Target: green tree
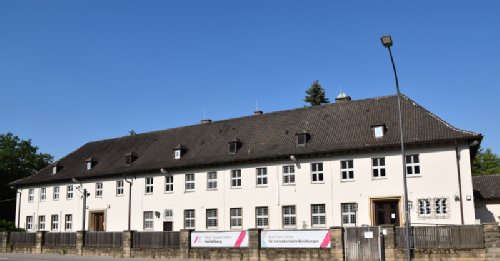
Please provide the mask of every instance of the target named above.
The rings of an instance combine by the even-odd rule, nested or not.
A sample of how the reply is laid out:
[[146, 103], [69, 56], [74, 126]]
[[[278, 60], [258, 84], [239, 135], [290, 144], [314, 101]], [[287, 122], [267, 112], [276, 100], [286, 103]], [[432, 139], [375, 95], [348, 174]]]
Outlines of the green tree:
[[306, 91], [307, 95], [305, 97], [304, 101], [308, 103], [312, 106], [320, 105], [322, 104], [329, 103], [329, 99], [327, 98], [326, 97], [325, 91], [322, 87], [318, 80], [317, 80], [312, 83], [312, 84], [310, 88]]
[[500, 174], [500, 158], [489, 148], [485, 150], [480, 149], [473, 160], [472, 165], [472, 175], [483, 175]]
[[9, 200], [16, 197], [16, 192], [9, 188], [9, 183], [18, 179], [27, 177], [51, 163], [53, 159], [52, 155], [37, 152], [38, 148], [32, 145], [30, 140], [23, 140], [11, 133], [7, 133], [5, 134], [0, 134], [0, 210], [0, 219], [14, 220], [15, 212], [15, 200]]

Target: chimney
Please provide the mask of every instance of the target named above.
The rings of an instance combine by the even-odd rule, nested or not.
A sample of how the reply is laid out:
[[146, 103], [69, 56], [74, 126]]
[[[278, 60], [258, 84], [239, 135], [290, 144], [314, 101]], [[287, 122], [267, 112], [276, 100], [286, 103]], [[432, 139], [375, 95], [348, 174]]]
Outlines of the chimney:
[[203, 119], [202, 121], [201, 119], [201, 124], [208, 124], [212, 122], [212, 120], [210, 119]]
[[254, 115], [262, 115], [263, 113], [264, 112], [260, 110], [256, 110], [255, 112], [254, 110]]
[[336, 103], [348, 102], [351, 101], [351, 97], [346, 94], [347, 93], [341, 92], [335, 99]]

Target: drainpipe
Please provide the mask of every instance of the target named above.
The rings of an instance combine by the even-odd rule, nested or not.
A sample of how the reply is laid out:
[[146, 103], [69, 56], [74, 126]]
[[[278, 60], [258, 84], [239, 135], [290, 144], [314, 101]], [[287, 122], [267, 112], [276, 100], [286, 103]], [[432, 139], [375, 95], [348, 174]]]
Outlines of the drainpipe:
[[18, 190], [16, 193], [19, 194], [18, 210], [17, 217], [17, 228], [20, 228], [20, 220], [21, 208], [21, 204], [22, 196], [21, 198], [22, 192]]
[[127, 180], [126, 176], [124, 176], [124, 180], [129, 184], [129, 192], [128, 209], [128, 230], [126, 231], [131, 231], [131, 201], [132, 185], [132, 181]]
[[461, 224], [464, 225], [464, 221], [463, 204], [462, 190], [461, 177], [460, 159], [460, 155], [458, 145], [458, 140], [455, 140], [455, 148], [456, 156], [457, 172], [458, 176], [459, 194], [460, 206], [461, 220]]

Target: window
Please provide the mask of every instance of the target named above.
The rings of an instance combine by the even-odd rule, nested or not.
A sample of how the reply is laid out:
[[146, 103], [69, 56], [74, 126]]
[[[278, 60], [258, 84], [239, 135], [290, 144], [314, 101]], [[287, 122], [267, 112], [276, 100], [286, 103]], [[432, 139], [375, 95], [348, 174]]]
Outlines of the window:
[[353, 180], [354, 178], [353, 160], [343, 160], [345, 161], [341, 161], [341, 170], [342, 180]]
[[303, 146], [307, 143], [308, 139], [308, 133], [300, 133], [296, 134], [296, 145], [299, 146]]
[[283, 227], [286, 228], [295, 228], [296, 226], [296, 207], [294, 206], [283, 206], [282, 210], [283, 220]]
[[206, 212], [206, 216], [207, 220], [206, 221], [207, 229], [217, 229], [218, 225], [217, 209], [207, 209]]
[[40, 201], [45, 201], [46, 199], [46, 188], [44, 187], [40, 189]]
[[342, 219], [342, 225], [345, 226], [355, 226], [356, 224], [356, 217], [357, 207], [357, 203], [342, 203], [341, 205]]
[[315, 204], [311, 205], [311, 223], [312, 227], [325, 227], [326, 225], [326, 215], [325, 204]]
[[33, 228], [33, 216], [26, 216], [26, 224], [25, 229], [28, 230], [32, 230]]
[[173, 175], [168, 175], [166, 176], [165, 177], [165, 192], [173, 192], [173, 182], [174, 180]]
[[103, 193], [103, 184], [102, 182], [98, 182], [95, 184], [95, 188], [96, 194], [95, 192], [95, 197], [102, 197]]
[[230, 211], [230, 228], [233, 229], [237, 229], [242, 228], [242, 209], [240, 208], [231, 208]]
[[257, 182], [257, 186], [263, 186], [267, 185], [268, 181], [267, 174], [267, 168], [257, 168], [256, 170]]
[[185, 183], [185, 190], [188, 191], [194, 191], [195, 189], [195, 178], [194, 174], [186, 174], [185, 177], [186, 178]]
[[122, 196], [124, 193], [124, 182], [123, 180], [120, 180], [116, 181], [116, 195], [118, 196]]
[[241, 187], [241, 170], [237, 169], [239, 170], [231, 170], [231, 187], [233, 188], [237, 188]]
[[193, 209], [187, 209], [189, 210], [184, 210], [184, 228], [187, 229], [195, 229], [195, 210]]
[[59, 200], [60, 187], [56, 186], [58, 187], [54, 187], [53, 190], [53, 200]]
[[311, 177], [312, 183], [321, 183], [324, 181], [323, 176], [323, 163], [311, 163]]
[[268, 207], [256, 207], [256, 227], [259, 228], [268, 228], [269, 226], [269, 216]]
[[283, 184], [294, 184], [295, 182], [295, 166], [293, 165], [286, 165], [284, 166], [283, 167]]
[[181, 157], [181, 149], [175, 149], [174, 152], [174, 159], [180, 159]]
[[419, 155], [417, 154], [413, 154], [415, 155], [406, 155], [406, 159], [407, 175], [419, 175], [420, 173], [420, 168]]
[[229, 142], [229, 154], [236, 154], [239, 146], [239, 142], [237, 141], [231, 141], [233, 142]]
[[153, 216], [153, 211], [144, 211], [143, 216], [143, 229], [145, 230], [149, 230], [153, 229], [153, 221], [154, 223]]
[[71, 231], [72, 229], [72, 216], [71, 214], [67, 214], [66, 216], [65, 214], [65, 230], [67, 231]]
[[55, 175], [57, 173], [58, 169], [58, 167], [57, 166], [53, 166], [52, 171], [52, 175]]
[[153, 177], [150, 177], [145, 179], [145, 193], [148, 194], [153, 194]]
[[448, 215], [448, 202], [447, 198], [439, 198], [435, 199], [435, 212], [437, 216], [444, 216]]
[[431, 215], [431, 200], [429, 199], [418, 199], [419, 211], [418, 213], [420, 217], [427, 217]]
[[29, 189], [28, 192], [28, 202], [33, 202], [34, 198], [34, 189]]
[[208, 172], [207, 175], [207, 189], [210, 190], [216, 190], [217, 188], [217, 172]]
[[385, 177], [386, 175], [385, 162], [385, 158], [381, 157], [383, 158], [372, 158], [372, 172], [373, 178], [378, 178]]
[[87, 161], [86, 164], [87, 170], [91, 170], [92, 168], [92, 162], [91, 161]]
[[68, 185], [67, 188], [66, 199], [73, 199], [73, 185]]
[[45, 216], [43, 215], [41, 216], [39, 216], [38, 221], [38, 230], [45, 230]]
[[57, 231], [59, 228], [59, 216], [57, 215], [52, 215], [51, 218], [51, 230], [53, 231]]
[[374, 137], [377, 138], [382, 138], [384, 135], [385, 130], [385, 126], [383, 125], [378, 125], [380, 126], [375, 126], [373, 127]]

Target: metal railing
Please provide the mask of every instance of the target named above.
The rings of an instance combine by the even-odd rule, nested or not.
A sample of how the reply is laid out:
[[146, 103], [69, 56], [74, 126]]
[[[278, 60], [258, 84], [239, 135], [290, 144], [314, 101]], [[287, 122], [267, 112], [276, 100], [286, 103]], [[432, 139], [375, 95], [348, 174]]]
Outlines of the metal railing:
[[[449, 249], [453, 248], [458, 249], [477, 249], [484, 248], [484, 237], [483, 230], [481, 225], [459, 225], [455, 226], [424, 226], [412, 227], [410, 230], [410, 244], [413, 249]], [[404, 228], [396, 228], [395, 233], [395, 240], [396, 248], [405, 248], [406, 242]]]
[[35, 246], [36, 244], [36, 233], [22, 232], [11, 232], [9, 237], [9, 241], [11, 245], [16, 246]]
[[180, 232], [135, 232], [133, 238], [133, 247], [136, 248], [180, 248]]
[[98, 232], [94, 231], [92, 232], [87, 232], [85, 236], [85, 246], [88, 247], [93, 247], [114, 248], [118, 248], [122, 246], [122, 232]]
[[75, 246], [76, 244], [76, 233], [74, 232], [49, 232], [44, 235], [44, 239], [43, 244], [45, 246], [55, 247], [60, 246]]

